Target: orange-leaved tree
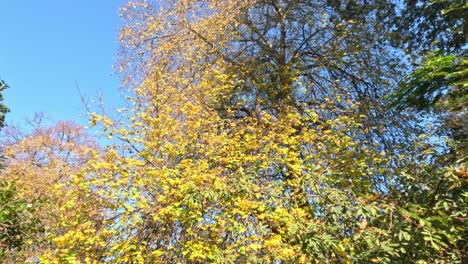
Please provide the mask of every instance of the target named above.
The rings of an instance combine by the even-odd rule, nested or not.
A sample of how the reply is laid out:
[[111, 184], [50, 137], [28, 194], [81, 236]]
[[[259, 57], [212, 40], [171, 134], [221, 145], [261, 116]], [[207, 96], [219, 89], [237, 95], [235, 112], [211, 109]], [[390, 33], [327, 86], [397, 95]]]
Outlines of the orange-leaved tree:
[[[5, 127], [2, 133], [2, 153], [4, 157], [4, 167], [0, 173], [0, 179], [14, 182], [20, 199], [24, 200], [30, 206], [35, 206], [34, 211], [23, 221], [27, 222], [34, 220], [37, 226], [35, 234], [29, 234], [20, 247], [12, 249], [6, 252], [6, 260], [15, 263], [30, 261], [37, 261], [38, 256], [44, 251], [52, 247], [51, 239], [62, 232], [64, 220], [60, 218], [60, 208], [67, 208], [65, 217], [70, 221], [70, 215], [75, 215], [79, 208], [70, 206], [69, 198], [64, 196], [63, 193], [74, 188], [72, 183], [74, 174], [78, 173], [87, 161], [97, 154], [98, 150], [95, 140], [85, 132], [84, 128], [72, 122], [62, 121], [52, 125], [47, 125], [42, 114], [36, 114], [33, 119], [28, 121], [28, 125], [24, 127], [10, 125]], [[93, 207], [88, 205], [87, 212], [91, 212]]]

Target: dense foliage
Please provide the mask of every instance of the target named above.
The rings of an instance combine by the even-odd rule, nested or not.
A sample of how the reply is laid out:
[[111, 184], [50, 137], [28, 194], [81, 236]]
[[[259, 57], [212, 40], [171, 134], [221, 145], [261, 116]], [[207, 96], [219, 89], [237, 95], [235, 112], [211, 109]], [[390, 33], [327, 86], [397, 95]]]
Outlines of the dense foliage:
[[18, 260], [18, 255], [21, 255], [20, 250], [28, 243], [34, 242], [34, 234], [42, 231], [39, 219], [34, 216], [37, 210], [40, 206], [38, 201], [29, 202], [18, 197], [18, 191], [14, 182], [2, 180], [0, 183], [0, 261], [7, 261]]
[[[384, 1], [290, 0], [214, 1], [176, 0], [170, 1], [131, 1], [121, 10], [125, 22], [120, 37], [122, 45], [121, 65], [129, 106], [118, 110], [119, 117], [90, 111], [91, 125], [101, 129], [109, 144], [100, 149], [80, 127], [69, 123], [60, 123], [53, 127], [35, 126], [31, 133], [10, 132], [3, 146], [7, 162], [1, 177], [15, 180], [23, 195], [45, 199], [44, 211], [34, 213], [48, 231], [40, 235], [24, 253], [27, 260], [49, 263], [462, 263], [466, 253], [467, 181], [466, 162], [445, 153], [461, 150], [450, 146], [458, 138], [445, 143], [439, 129], [425, 126], [427, 116], [414, 110], [430, 107], [453, 90], [466, 90], [465, 60], [459, 58], [460, 40], [448, 41], [446, 45], [458, 45], [452, 49], [438, 50], [424, 61], [413, 60], [407, 48], [415, 45], [407, 35], [415, 28], [428, 34], [417, 35], [428, 42], [438, 27], [425, 24], [432, 16], [457, 29], [461, 16], [452, 21], [430, 9], [448, 6], [464, 10], [465, 6], [433, 0], [434, 6], [419, 11], [421, 3]], [[400, 27], [401, 36], [394, 36], [400, 22], [412, 20], [412, 29]], [[466, 114], [465, 101], [461, 98], [458, 113]], [[412, 61], [421, 63], [421, 67], [411, 68]]]
[[[400, 45], [412, 49], [412, 56], [421, 56], [423, 60], [417, 60], [417, 65], [414, 71], [403, 81], [400, 89], [397, 94], [397, 104], [402, 108], [411, 108], [421, 111], [436, 112], [445, 124], [439, 129], [447, 134], [450, 139], [452, 164], [466, 164], [468, 157], [468, 130], [467, 117], [468, 100], [467, 93], [468, 73], [466, 53], [466, 35], [468, 31], [466, 20], [468, 16], [468, 6], [465, 1], [431, 0], [433, 1], [416, 1], [408, 6], [404, 15], [398, 19], [399, 30], [402, 34], [397, 40], [403, 40]], [[412, 38], [408, 36], [412, 33]]]
[[[4, 156], [4, 167], [0, 172], [0, 178], [6, 183], [2, 191], [7, 199], [1, 200], [5, 212], [9, 217], [6, 221], [15, 223], [14, 231], [9, 231], [2, 235], [11, 242], [2, 245], [9, 249], [4, 261], [8, 263], [23, 263], [27, 261], [37, 261], [39, 256], [46, 250], [52, 247], [51, 238], [63, 232], [62, 220], [60, 218], [60, 207], [69, 206], [69, 200], [62, 194], [67, 190], [75, 189], [70, 183], [73, 174], [79, 171], [91, 157], [96, 149], [95, 141], [85, 132], [83, 128], [71, 122], [60, 122], [51, 126], [47, 126], [42, 115], [37, 115], [29, 121], [27, 127], [7, 126], [2, 130], [2, 152]], [[63, 217], [68, 218], [76, 213], [71, 209], [79, 209], [75, 207], [68, 210]], [[86, 208], [91, 212], [96, 205], [91, 205]]]

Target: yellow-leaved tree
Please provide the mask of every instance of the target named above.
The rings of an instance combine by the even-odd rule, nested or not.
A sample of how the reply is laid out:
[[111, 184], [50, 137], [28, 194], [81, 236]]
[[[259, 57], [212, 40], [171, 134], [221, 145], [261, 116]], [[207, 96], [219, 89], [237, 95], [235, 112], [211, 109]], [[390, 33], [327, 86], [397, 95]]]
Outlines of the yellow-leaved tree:
[[[122, 69], [125, 73], [124, 85], [130, 88], [128, 107], [119, 110], [123, 118], [115, 119], [99, 113], [91, 113], [91, 124], [102, 126], [108, 137], [116, 141], [73, 176], [73, 186], [64, 194], [69, 203], [98, 204], [97, 218], [90, 217], [84, 207], [72, 216], [63, 208], [64, 233], [54, 238], [54, 247], [40, 258], [46, 263], [298, 263], [403, 262], [436, 256], [445, 260], [457, 255], [441, 251], [460, 241], [459, 234], [445, 233], [437, 238], [431, 235], [439, 227], [443, 229], [451, 224], [433, 225], [427, 220], [419, 220], [422, 213], [406, 193], [418, 182], [404, 173], [405, 168], [416, 168], [416, 126], [410, 117], [389, 109], [385, 95], [394, 91], [401, 68], [382, 32], [382, 13], [388, 3], [358, 1], [346, 8], [337, 1], [244, 1], [222, 0], [216, 1], [176, 0], [170, 1], [131, 1], [121, 10], [126, 23], [122, 29]], [[414, 244], [427, 249], [420, 252], [411, 248]]]

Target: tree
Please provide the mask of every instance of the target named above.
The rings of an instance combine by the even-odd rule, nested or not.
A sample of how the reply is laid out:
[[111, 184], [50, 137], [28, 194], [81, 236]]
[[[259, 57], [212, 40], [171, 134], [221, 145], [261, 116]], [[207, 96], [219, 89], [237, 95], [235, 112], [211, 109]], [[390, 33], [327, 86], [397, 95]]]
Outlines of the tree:
[[[13, 250], [19, 249], [27, 242], [31, 235], [33, 233], [37, 232], [40, 227], [37, 219], [31, 216], [36, 208], [37, 203], [28, 203], [24, 200], [18, 197], [16, 186], [14, 181], [7, 181], [3, 179], [0, 179], [0, 260], [4, 261], [9, 253]], [[3, 97], [2, 92], [8, 87], [4, 81], [0, 80], [0, 129], [4, 127], [5, 115], [9, 110], [3, 103]], [[3, 169], [3, 163], [4, 157], [2, 153], [0, 168]]]
[[14, 182], [2, 180], [0, 182], [0, 261], [12, 261], [19, 260], [17, 254], [18, 250], [25, 246], [29, 242], [33, 239], [34, 234], [42, 232], [40, 223], [38, 218], [34, 217], [35, 209], [36, 211], [39, 207], [38, 201], [29, 202], [18, 197], [19, 195]]
[[397, 21], [398, 29], [401, 33], [400, 37], [396, 38], [401, 46], [412, 50], [411, 55], [424, 58], [416, 61], [418, 66], [404, 81], [397, 95], [397, 103], [400, 108], [413, 108], [419, 111], [434, 111], [446, 117], [444, 124], [445, 129], [454, 140], [458, 146], [454, 146], [457, 159], [466, 163], [467, 153], [463, 151], [467, 146], [466, 116], [467, 108], [467, 88], [468, 78], [466, 52], [466, 35], [468, 31], [466, 20], [468, 7], [464, 1], [458, 0], [454, 1], [438, 0], [430, 1], [412, 1], [407, 3], [403, 12]]
[[[63, 232], [62, 220], [60, 214], [62, 209], [65, 217], [77, 216], [80, 209], [79, 201], [71, 207], [71, 202], [62, 193], [74, 188], [72, 184], [74, 174], [79, 172], [84, 165], [98, 149], [94, 139], [87, 134], [82, 127], [72, 122], [62, 121], [47, 127], [42, 114], [36, 114], [33, 119], [28, 121], [28, 127], [7, 126], [2, 132], [2, 147], [4, 158], [4, 167], [0, 173], [0, 179], [4, 185], [2, 192], [6, 198], [2, 213], [9, 218], [4, 219], [11, 228], [1, 235], [7, 240], [6, 244], [2, 241], [4, 257], [4, 261], [14, 263], [35, 262], [44, 251], [53, 249], [53, 238]], [[91, 213], [96, 206], [91, 204], [87, 206], [88, 217], [96, 216]], [[17, 211], [10, 211], [14, 207]]]
[[3, 91], [9, 86], [2, 80], [0, 80], [0, 127], [1, 129], [4, 125], [5, 118], [6, 112], [7, 114], [9, 110], [8, 109], [3, 103]]
[[[466, 21], [467, 9], [466, 1], [456, 1], [435, 0], [431, 1], [407, 1], [401, 16], [397, 21], [399, 31], [403, 34], [398, 38], [401, 46], [411, 50], [410, 54], [416, 57], [416, 66], [412, 73], [405, 78], [396, 96], [396, 104], [399, 109], [418, 112], [422, 111], [436, 113], [430, 118], [439, 123], [438, 133], [447, 136], [448, 140], [438, 151], [428, 149], [424, 153], [437, 158], [422, 170], [409, 171], [411, 177], [421, 179], [414, 190], [414, 196], [411, 200], [422, 208], [430, 209], [424, 214], [428, 220], [439, 227], [439, 234], [447, 234], [456, 230], [460, 230], [461, 239], [466, 240], [466, 233], [462, 231], [466, 229], [465, 219], [468, 209], [466, 204], [468, 143], [467, 138], [467, 92], [468, 78], [466, 52], [466, 36], [468, 29]], [[457, 250], [459, 258], [463, 263], [467, 260], [463, 255], [467, 249], [463, 242], [453, 243]], [[445, 219], [436, 219], [442, 215]]]
[[[395, 92], [398, 77], [404, 69], [391, 48], [385, 25], [390, 4], [386, 2], [370, 4], [366, 1], [187, 1], [131, 1], [121, 11], [127, 22], [122, 31], [123, 55], [122, 66], [126, 73], [125, 83], [130, 87], [129, 108], [119, 110], [126, 119], [113, 119], [106, 115], [91, 112], [91, 124], [101, 124], [109, 137], [120, 141], [89, 162], [75, 177], [74, 186], [64, 195], [73, 201], [83, 196], [82, 204], [98, 203], [102, 218], [92, 220], [84, 211], [69, 220], [63, 217], [67, 227], [55, 240], [55, 248], [42, 257], [44, 261], [165, 263], [170, 262], [223, 262], [234, 263], [267, 262], [308, 263], [385, 262], [400, 263], [432, 261], [451, 263], [461, 261], [462, 253], [458, 245], [462, 240], [463, 230], [449, 228], [464, 215], [463, 210], [446, 212], [445, 205], [452, 197], [437, 198], [433, 204], [433, 194], [439, 192], [433, 178], [414, 178], [410, 172], [423, 170], [429, 157], [423, 153], [427, 140], [415, 137], [419, 132], [413, 118], [388, 108], [390, 101], [385, 95]], [[443, 189], [453, 188], [444, 181]]]

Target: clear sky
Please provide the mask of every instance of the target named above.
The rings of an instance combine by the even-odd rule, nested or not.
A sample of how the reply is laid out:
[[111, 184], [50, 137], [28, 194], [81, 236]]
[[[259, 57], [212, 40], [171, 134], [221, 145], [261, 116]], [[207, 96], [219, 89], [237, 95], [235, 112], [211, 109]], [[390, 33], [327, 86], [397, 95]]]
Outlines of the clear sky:
[[102, 92], [106, 105], [110, 108], [116, 107], [120, 104], [119, 79], [114, 73], [113, 66], [117, 58], [119, 18], [117, 9], [126, 1], [120, 0], [0, 0], [0, 79], [4, 80], [10, 87], [4, 94], [5, 102], [11, 111], [7, 116], [7, 122], [18, 122], [27, 117], [31, 117], [34, 112], [43, 112], [54, 121], [64, 119], [73, 120], [86, 125], [86, 117], [76, 85], [77, 82], [83, 95], [90, 100]]

